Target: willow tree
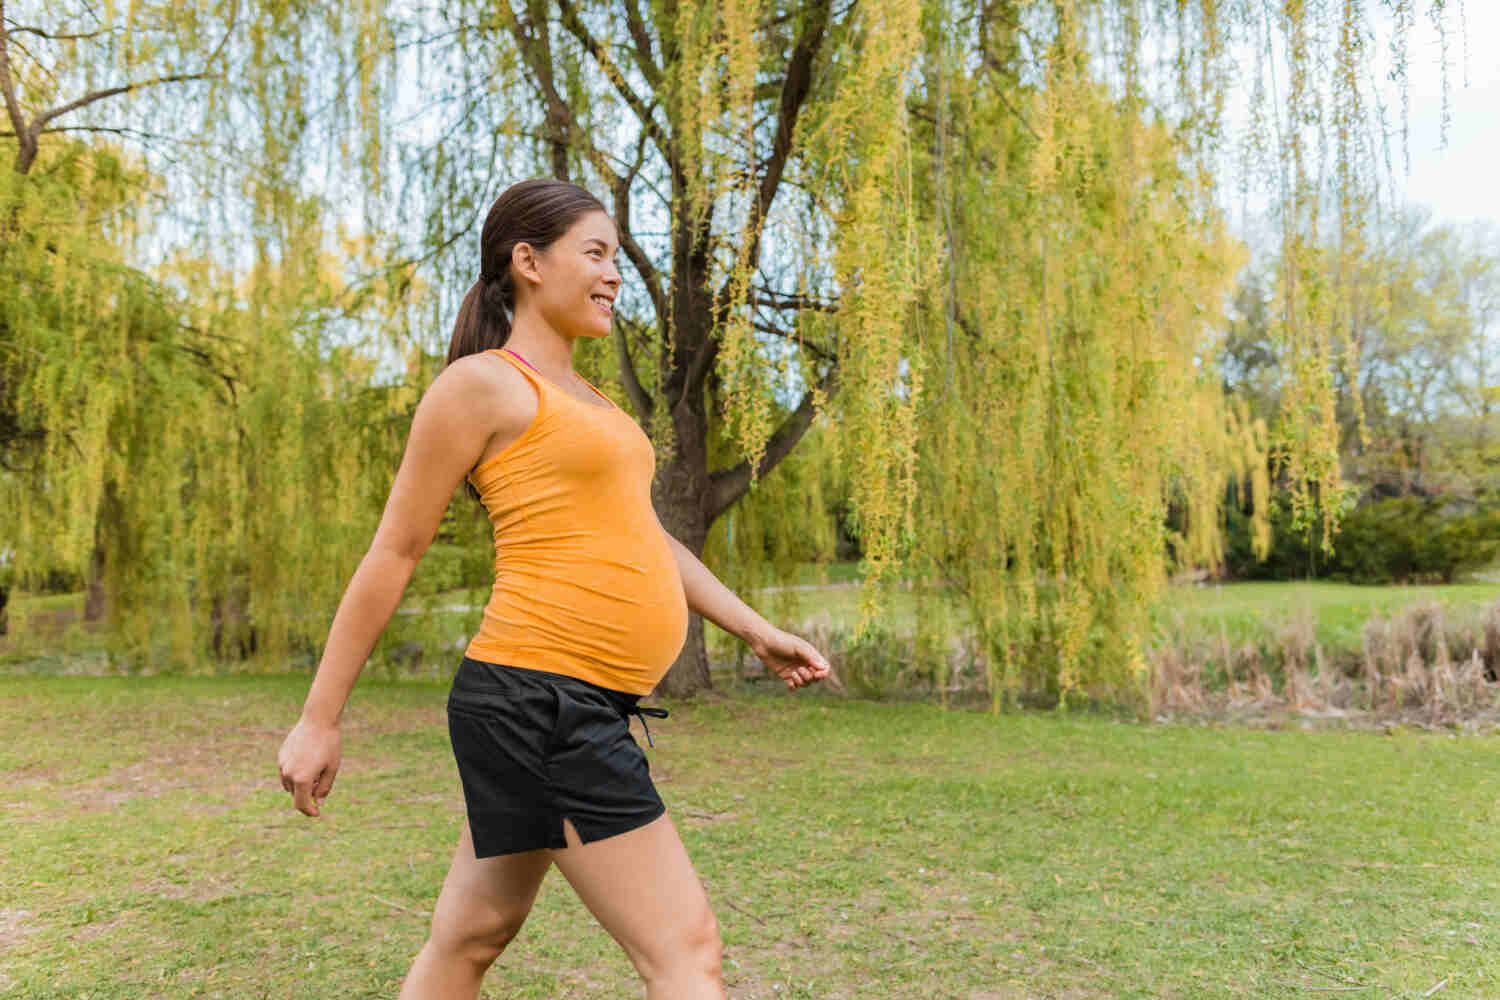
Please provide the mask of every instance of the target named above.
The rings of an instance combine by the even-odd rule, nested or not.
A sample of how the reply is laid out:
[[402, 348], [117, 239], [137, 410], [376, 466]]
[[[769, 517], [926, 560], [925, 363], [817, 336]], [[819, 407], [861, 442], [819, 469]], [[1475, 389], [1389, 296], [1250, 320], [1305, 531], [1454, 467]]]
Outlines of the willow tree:
[[[498, 6], [454, 4], [390, 29], [394, 45], [436, 39], [422, 63], [445, 80], [408, 149], [424, 184], [430, 246], [453, 246], [503, 180], [539, 171], [577, 180], [608, 195], [633, 275], [610, 354], [588, 358], [652, 430], [662, 461], [655, 500], [666, 525], [696, 552], [746, 492], [791, 453], [820, 412], [853, 494], [854, 514], [876, 582], [927, 554], [933, 582], [959, 583], [1000, 664], [1039, 657], [1052, 688], [1126, 683], [1143, 639], [1144, 610], [1172, 561], [1214, 562], [1225, 478], [1264, 494], [1257, 456], [1272, 451], [1295, 495], [1301, 523], [1330, 530], [1342, 500], [1330, 387], [1339, 300], [1312, 278], [1304, 247], [1331, 225], [1355, 243], [1380, 155], [1370, 74], [1375, 22], [1361, 4], [1267, 6], [1245, 0], [1082, 0], [908, 3], [741, 0], [711, 6], [635, 0], [520, 0]], [[1276, 332], [1293, 363], [1282, 420], [1259, 428], [1214, 393], [1214, 332], [1238, 256], [1221, 231], [1214, 169], [1228, 152], [1271, 179], [1285, 245]], [[698, 622], [668, 683], [679, 692], [708, 682]], [[1230, 135], [1224, 109], [1237, 91], [1252, 94], [1245, 135]], [[1161, 514], [1174, 496], [1189, 509], [1182, 538], [1164, 538]], [[1400, 56], [1416, 5], [1398, 2], [1390, 50]], [[1090, 674], [1097, 641], [1118, 634], [1120, 653]], [[468, 251], [440, 259], [452, 272], [473, 267]]]
[[[422, 133], [406, 145], [409, 172], [427, 177], [425, 210], [431, 245], [440, 248], [468, 230], [504, 181], [535, 171], [572, 179], [599, 191], [613, 210], [632, 277], [619, 312], [611, 355], [584, 359], [612, 379], [656, 442], [660, 462], [654, 497], [665, 527], [696, 552], [702, 552], [711, 526], [793, 450], [840, 383], [852, 383], [849, 429], [876, 444], [865, 458], [872, 474], [887, 475], [881, 456], [896, 446], [889, 422], [911, 419], [866, 386], [898, 379], [897, 337], [938, 248], [912, 224], [905, 102], [908, 69], [921, 48], [917, 8], [899, 0], [778, 5], [742, 0], [722, 4], [533, 2], [520, 5], [453, 4], [391, 34], [447, 39], [450, 46], [423, 58], [458, 77], [426, 111]], [[701, 621], [694, 617], [684, 651], [667, 682], [682, 692], [709, 683]], [[440, 259], [449, 274], [475, 266], [471, 246]], [[837, 325], [818, 322], [838, 311]]]
[[132, 662], [159, 668], [193, 662], [206, 652], [232, 658], [314, 644], [333, 602], [375, 503], [368, 453], [393, 451], [385, 418], [411, 404], [370, 394], [372, 362], [331, 346], [337, 326], [381, 296], [351, 303], [344, 279], [348, 261], [364, 254], [360, 241], [327, 239], [323, 203], [298, 194], [279, 114], [299, 113], [294, 76], [284, 76], [285, 48], [306, 34], [295, 12], [277, 6], [141, 4], [127, 8], [0, 6], [0, 85], [8, 128], [0, 146], [0, 227], [0, 547], [25, 583], [58, 570], [72, 571], [91, 584], [89, 614], [109, 619]]

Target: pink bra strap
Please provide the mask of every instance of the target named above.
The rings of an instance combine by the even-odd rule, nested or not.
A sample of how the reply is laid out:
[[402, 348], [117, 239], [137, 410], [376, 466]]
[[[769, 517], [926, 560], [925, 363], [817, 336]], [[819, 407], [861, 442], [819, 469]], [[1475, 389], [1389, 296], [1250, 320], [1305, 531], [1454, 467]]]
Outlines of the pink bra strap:
[[508, 348], [502, 348], [503, 351], [510, 354], [518, 359], [539, 375], [541, 375], [540, 371], [526, 359], [517, 352]]

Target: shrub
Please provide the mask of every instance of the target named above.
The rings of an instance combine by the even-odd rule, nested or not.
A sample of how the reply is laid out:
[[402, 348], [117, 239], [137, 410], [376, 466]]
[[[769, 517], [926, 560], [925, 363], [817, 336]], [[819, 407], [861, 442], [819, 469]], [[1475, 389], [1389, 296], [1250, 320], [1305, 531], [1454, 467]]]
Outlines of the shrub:
[[1452, 582], [1468, 572], [1491, 565], [1500, 554], [1500, 506], [1482, 503], [1467, 511], [1456, 511], [1452, 499], [1414, 496], [1387, 499], [1361, 504], [1344, 517], [1331, 554], [1321, 552], [1316, 537], [1309, 540], [1292, 528], [1289, 502], [1281, 496], [1274, 501], [1270, 516], [1273, 533], [1272, 549], [1264, 561], [1256, 562], [1250, 548], [1247, 520], [1237, 509], [1229, 514], [1225, 572], [1233, 578], [1274, 580], [1324, 578], [1363, 584]]

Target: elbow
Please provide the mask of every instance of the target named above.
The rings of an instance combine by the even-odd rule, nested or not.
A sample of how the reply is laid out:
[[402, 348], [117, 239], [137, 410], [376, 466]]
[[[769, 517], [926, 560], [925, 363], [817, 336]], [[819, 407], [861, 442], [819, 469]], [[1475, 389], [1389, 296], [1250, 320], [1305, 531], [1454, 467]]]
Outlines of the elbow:
[[428, 548], [430, 540], [410, 538], [395, 540], [386, 540], [378, 539], [372, 544], [365, 557], [365, 561], [378, 564], [386, 569], [396, 569], [403, 570], [409, 575], [420, 561]]

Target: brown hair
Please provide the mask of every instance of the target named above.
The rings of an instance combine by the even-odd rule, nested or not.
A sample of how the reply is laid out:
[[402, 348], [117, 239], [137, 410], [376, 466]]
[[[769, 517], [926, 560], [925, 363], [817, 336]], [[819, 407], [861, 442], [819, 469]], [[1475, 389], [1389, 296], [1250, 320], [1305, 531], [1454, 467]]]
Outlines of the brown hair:
[[540, 252], [564, 234], [579, 218], [591, 212], [606, 212], [602, 203], [585, 189], [571, 183], [542, 177], [517, 183], [506, 189], [491, 206], [481, 233], [480, 275], [466, 295], [459, 310], [446, 359], [448, 365], [465, 356], [504, 346], [511, 334], [510, 317], [515, 307], [515, 287], [510, 265], [514, 246], [524, 241]]

